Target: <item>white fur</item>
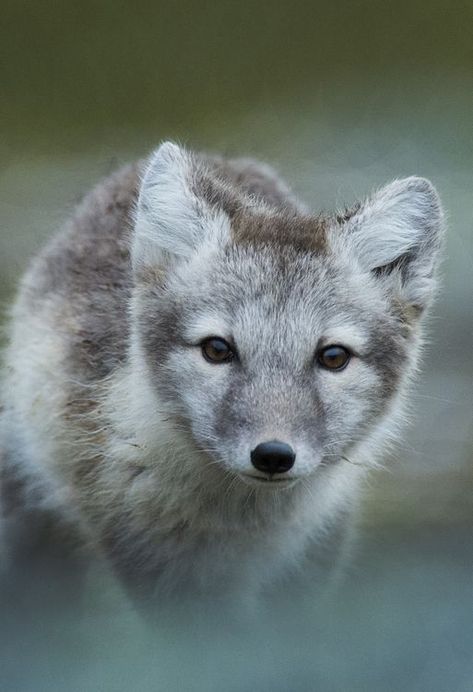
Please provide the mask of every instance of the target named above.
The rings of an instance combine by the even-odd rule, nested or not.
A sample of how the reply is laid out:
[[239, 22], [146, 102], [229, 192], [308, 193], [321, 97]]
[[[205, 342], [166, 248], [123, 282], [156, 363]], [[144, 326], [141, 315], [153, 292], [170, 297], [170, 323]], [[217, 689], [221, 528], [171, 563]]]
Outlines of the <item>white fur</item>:
[[135, 268], [152, 267], [161, 266], [169, 256], [176, 258], [186, 258], [205, 242], [214, 243], [229, 234], [229, 219], [222, 210], [213, 209], [203, 200], [196, 196], [192, 188], [192, 156], [171, 142], [165, 142], [151, 156], [143, 178], [136, 211], [135, 231], [133, 238], [132, 258]]

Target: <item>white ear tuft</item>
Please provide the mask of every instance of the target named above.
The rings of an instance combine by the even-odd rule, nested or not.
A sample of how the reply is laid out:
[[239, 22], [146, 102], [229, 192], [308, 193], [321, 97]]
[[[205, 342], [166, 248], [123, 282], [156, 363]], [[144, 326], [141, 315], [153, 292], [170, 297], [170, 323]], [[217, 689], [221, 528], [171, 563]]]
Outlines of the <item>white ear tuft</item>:
[[132, 251], [133, 267], [162, 266], [172, 259], [186, 258], [206, 240], [225, 230], [225, 220], [223, 212], [211, 208], [205, 200], [197, 193], [196, 184], [199, 167], [192, 154], [170, 142], [165, 142], [152, 154], [144, 174], [138, 199]]
[[401, 278], [401, 289], [405, 300], [422, 308], [427, 304], [435, 288], [435, 273], [442, 244], [443, 214], [439, 198], [434, 186], [427, 180], [416, 176], [394, 181], [394, 182], [382, 188], [363, 204], [357, 210], [345, 223], [345, 237], [365, 269], [386, 275], [391, 271], [395, 271]]

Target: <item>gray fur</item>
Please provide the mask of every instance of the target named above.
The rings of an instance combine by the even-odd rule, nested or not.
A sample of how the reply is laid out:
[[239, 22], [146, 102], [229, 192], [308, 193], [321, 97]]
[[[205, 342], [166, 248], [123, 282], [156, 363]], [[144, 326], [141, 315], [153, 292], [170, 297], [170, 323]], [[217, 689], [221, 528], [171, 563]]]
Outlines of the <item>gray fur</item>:
[[[415, 178], [395, 182], [349, 212], [321, 218], [310, 214], [269, 167], [255, 162], [191, 154], [169, 143], [161, 146], [147, 161], [124, 169], [99, 185], [80, 206], [64, 231], [50, 242], [25, 275], [12, 315], [4, 385], [3, 444], [6, 470], [22, 479], [22, 502], [54, 514], [113, 564], [127, 581], [160, 592], [256, 590], [331, 539], [343, 542], [342, 526], [349, 529], [363, 478], [395, 431], [402, 413], [402, 399], [420, 353], [422, 318], [434, 292], [442, 226], [440, 204], [431, 183]], [[250, 465], [250, 452], [259, 442], [275, 438], [291, 443], [298, 456], [284, 487], [263, 479]], [[227, 364], [207, 364], [198, 345], [207, 336], [222, 336], [236, 347], [239, 359]], [[317, 364], [316, 350], [333, 342], [348, 347], [354, 354], [346, 370], [330, 373]]]

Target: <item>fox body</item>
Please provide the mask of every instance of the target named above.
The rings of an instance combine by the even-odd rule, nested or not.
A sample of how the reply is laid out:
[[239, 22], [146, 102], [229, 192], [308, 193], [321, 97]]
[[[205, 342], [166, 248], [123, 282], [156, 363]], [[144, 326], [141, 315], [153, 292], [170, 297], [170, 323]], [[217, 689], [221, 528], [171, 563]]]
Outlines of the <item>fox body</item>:
[[11, 318], [3, 391], [2, 441], [4, 497], [13, 489], [22, 501], [4, 500], [4, 524], [8, 528], [14, 508], [51, 514], [111, 562], [126, 581], [162, 592], [225, 592], [234, 587], [258, 590], [327, 544], [336, 552], [352, 520], [362, 482], [401, 419], [403, 397], [419, 356], [423, 318], [434, 294], [443, 218], [437, 194], [429, 182], [418, 177], [395, 181], [340, 215], [314, 216], [291, 193], [270, 167], [247, 159], [228, 160], [187, 151], [165, 142], [144, 162], [125, 168], [106, 180], [87, 196], [63, 231], [48, 244], [25, 275]]

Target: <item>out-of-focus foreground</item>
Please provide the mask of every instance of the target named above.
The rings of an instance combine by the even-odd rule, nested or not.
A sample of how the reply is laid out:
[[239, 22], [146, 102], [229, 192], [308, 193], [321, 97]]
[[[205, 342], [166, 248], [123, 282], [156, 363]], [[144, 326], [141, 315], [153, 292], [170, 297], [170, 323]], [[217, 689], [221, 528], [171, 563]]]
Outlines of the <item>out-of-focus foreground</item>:
[[2, 679], [7, 690], [287, 690], [469, 690], [473, 688], [473, 348], [473, 216], [472, 212], [473, 6], [465, 2], [320, 2], [181, 3], [43, 2], [36, 5], [5, 0], [0, 30], [2, 102], [0, 154], [0, 297], [6, 308], [29, 257], [58, 229], [71, 208], [97, 180], [123, 162], [143, 155], [164, 138], [174, 138], [197, 148], [254, 156], [273, 162], [314, 210], [339, 207], [394, 177], [415, 174], [430, 177], [439, 190], [448, 213], [449, 232], [442, 293], [434, 311], [422, 374], [412, 396], [412, 425], [386, 465], [373, 479], [364, 505], [365, 534], [354, 569], [338, 597], [316, 606], [308, 574], [292, 593], [290, 584], [266, 613], [248, 623], [224, 623], [213, 614], [189, 620], [181, 614], [166, 616], [151, 634], [109, 594], [109, 583], [91, 576], [83, 598], [63, 594], [62, 601], [49, 583], [48, 569], [33, 578], [27, 573], [3, 590], [0, 623]]

